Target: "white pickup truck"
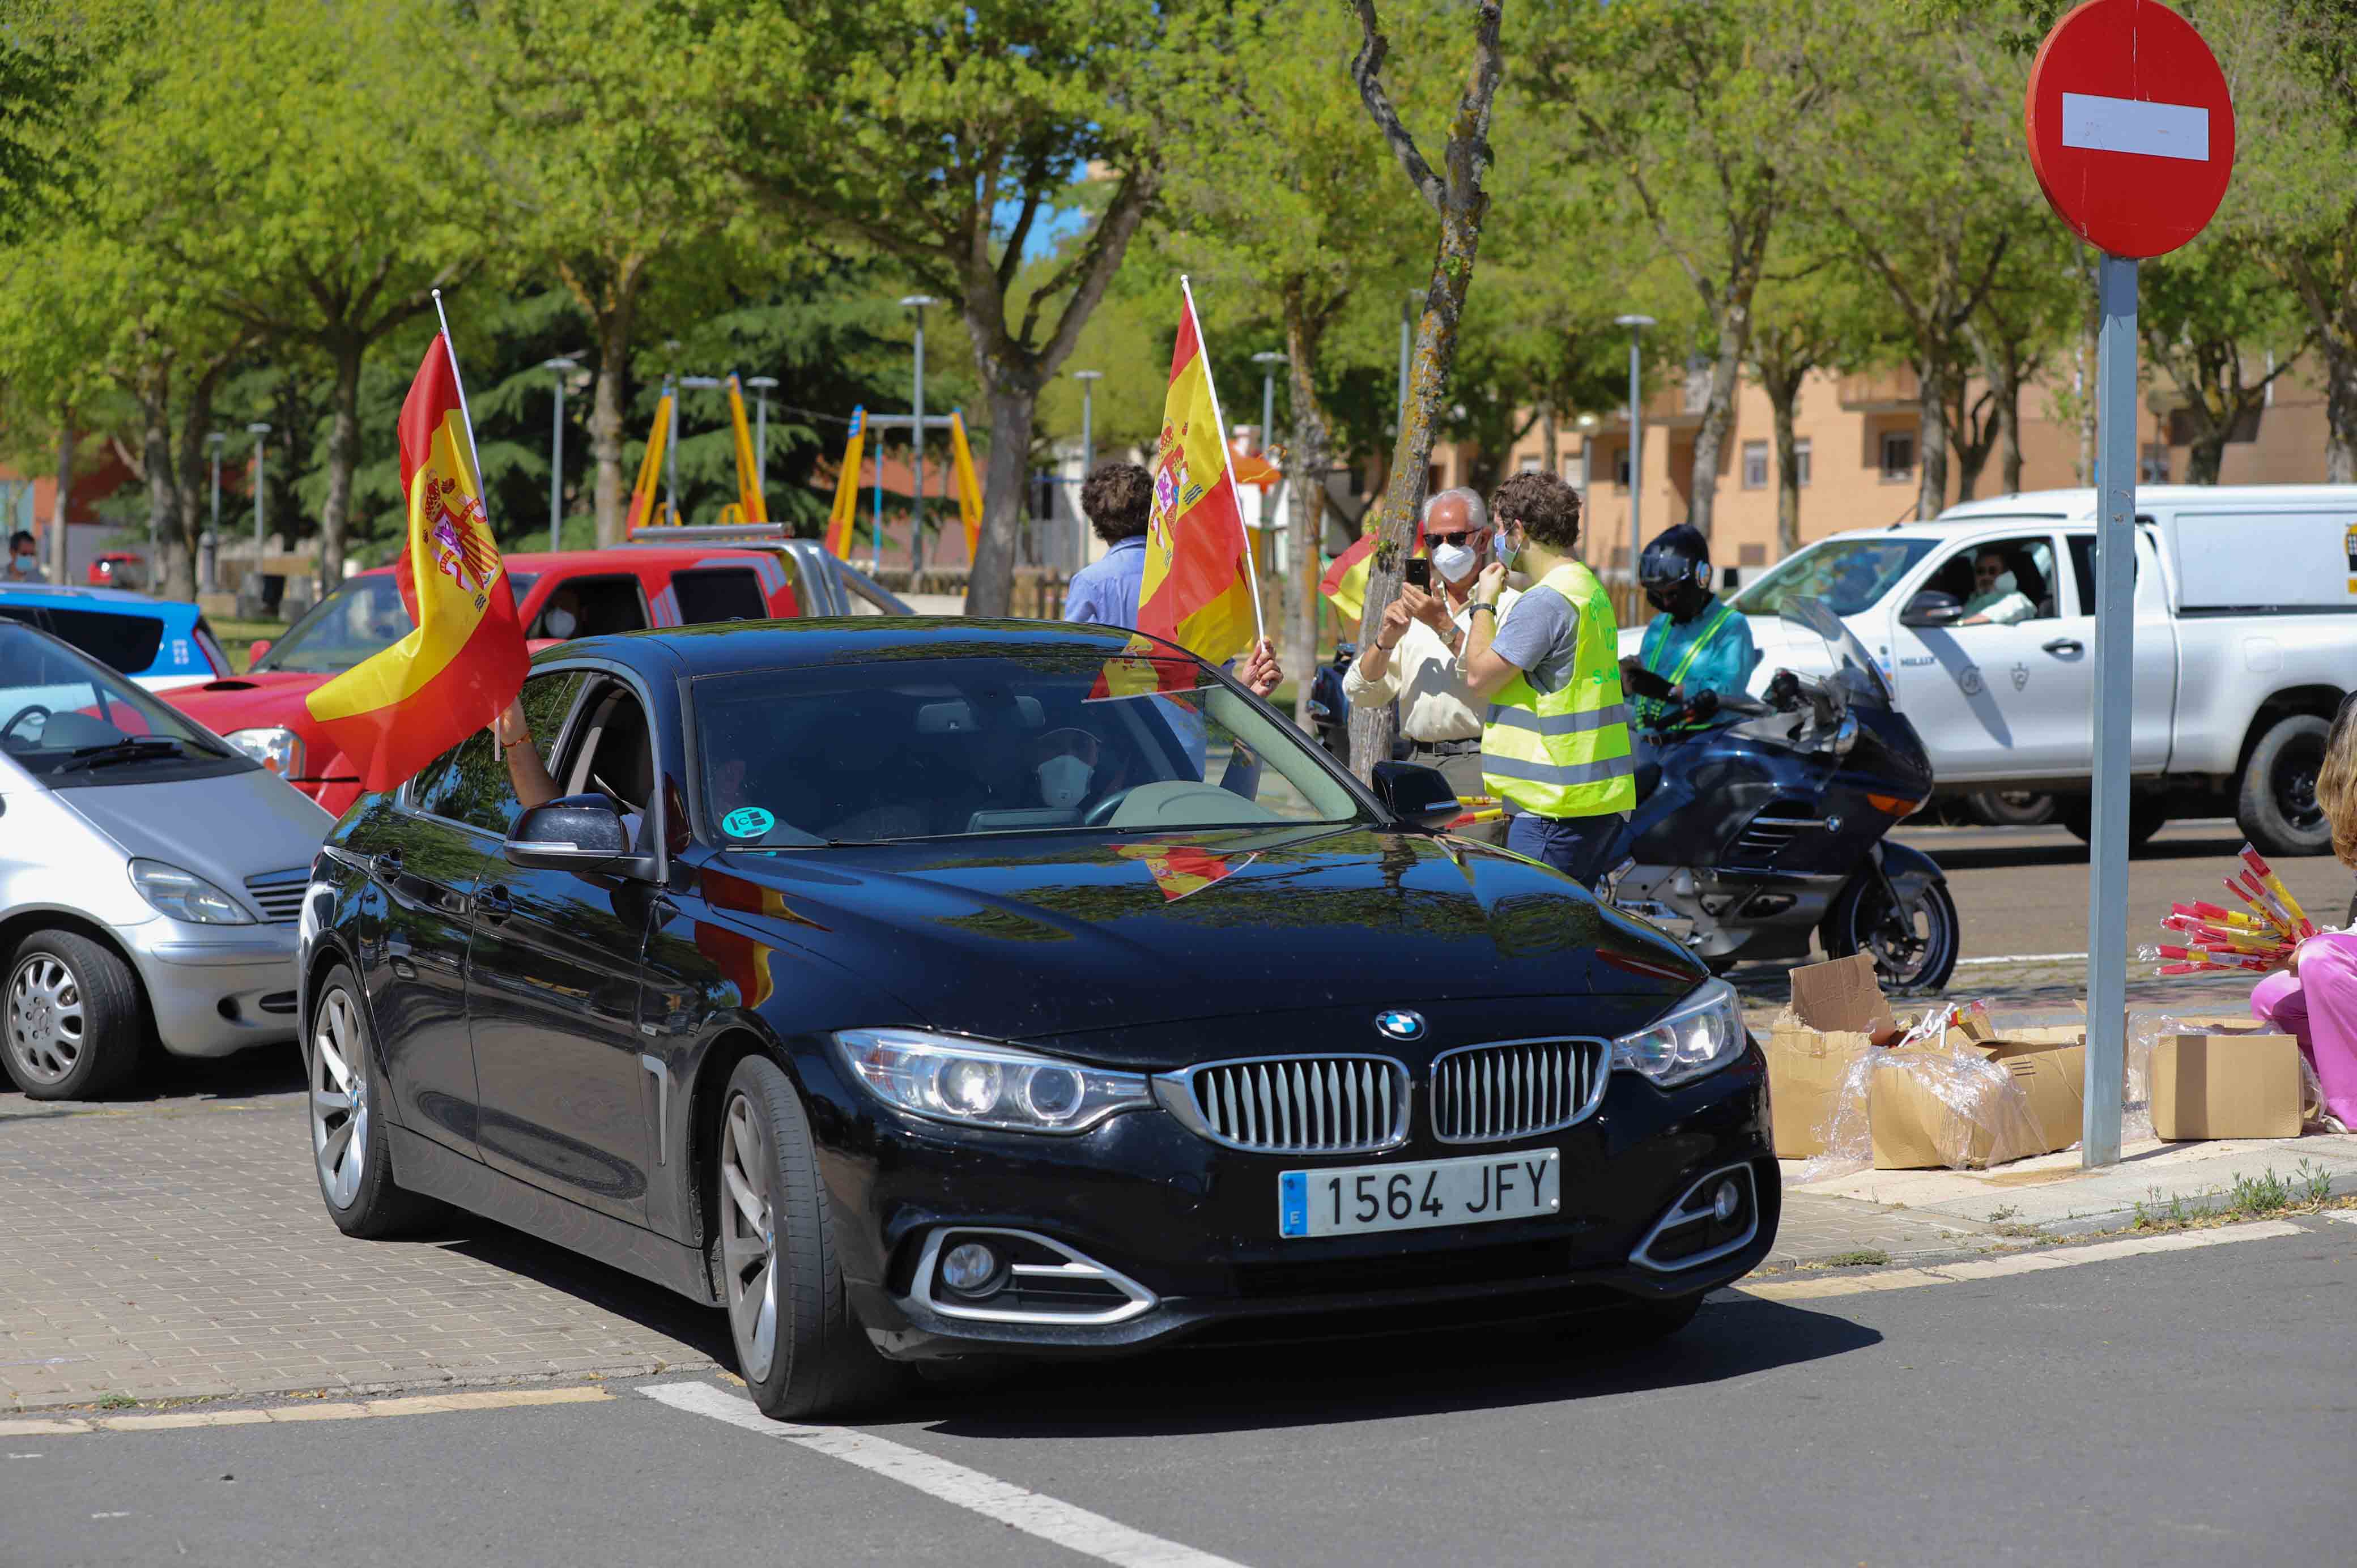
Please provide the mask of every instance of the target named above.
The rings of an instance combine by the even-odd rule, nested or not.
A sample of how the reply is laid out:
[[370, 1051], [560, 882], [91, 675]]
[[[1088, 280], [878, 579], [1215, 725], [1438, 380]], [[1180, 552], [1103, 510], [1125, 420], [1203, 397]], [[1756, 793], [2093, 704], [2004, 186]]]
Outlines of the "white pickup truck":
[[[2136, 780], [2130, 832], [2140, 843], [2170, 817], [2231, 811], [2253, 842], [2271, 854], [2324, 854], [2331, 837], [2313, 791], [2327, 730], [2345, 693], [2357, 685], [2357, 486], [2150, 487], [2138, 489], [2131, 760]], [[1943, 793], [2035, 790], [2056, 794], [2061, 820], [2084, 837], [2092, 767], [2094, 491], [2082, 489], [2006, 496], [1956, 506], [1934, 521], [1835, 534], [1795, 553], [1734, 596], [1762, 652], [1754, 692], [1780, 667], [1823, 673], [1824, 639], [1778, 618], [1788, 597], [1823, 596], [1876, 656], [1928, 747]], [[2008, 620], [1974, 618], [1967, 608], [1981, 604]], [[1623, 652], [1636, 651], [1642, 628], [1624, 632]]]

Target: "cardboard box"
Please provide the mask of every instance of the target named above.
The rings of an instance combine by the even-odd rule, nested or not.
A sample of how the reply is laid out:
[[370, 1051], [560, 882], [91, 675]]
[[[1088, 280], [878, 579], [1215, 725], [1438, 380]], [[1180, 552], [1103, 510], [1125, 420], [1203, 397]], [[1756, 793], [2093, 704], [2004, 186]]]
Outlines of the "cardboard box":
[[2220, 1138], [2292, 1138], [2301, 1134], [2303, 1089], [2297, 1041], [2290, 1036], [2179, 1034], [2158, 1039], [2153, 1050], [2151, 1108], [2155, 1134], [2165, 1141]]
[[1941, 1044], [1911, 1047], [1870, 1077], [1868, 1112], [1874, 1165], [1878, 1169], [1978, 1168], [2065, 1149], [2081, 1139], [2083, 1116], [2084, 1036], [2080, 1029], [2018, 1029], [1998, 1038], [1978, 1042], [1954, 1030]]
[[1774, 1150], [1779, 1158], [1803, 1159], [1822, 1155], [1836, 1092], [1852, 1062], [1870, 1047], [1873, 1036], [1893, 1027], [1892, 1014], [1875, 977], [1871, 955], [1863, 954], [1793, 970], [1792, 1007], [1775, 1022], [1765, 1048], [1770, 1082]]

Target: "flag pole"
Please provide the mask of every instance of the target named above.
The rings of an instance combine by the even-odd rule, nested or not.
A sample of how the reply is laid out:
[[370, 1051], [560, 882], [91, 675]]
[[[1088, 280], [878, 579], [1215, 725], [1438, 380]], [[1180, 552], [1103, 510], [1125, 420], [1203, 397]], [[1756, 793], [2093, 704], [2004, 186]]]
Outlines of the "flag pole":
[[[460, 406], [468, 441], [468, 459], [478, 496], [483, 495], [483, 480], [463, 383], [442, 301], [441, 291], [437, 287], [431, 292]], [[488, 503], [485, 498], [485, 521], [488, 527]]]
[[[1232, 497], [1234, 493], [1232, 457], [1208, 357], [1208, 350], [1192, 296], [1189, 276], [1182, 274], [1180, 280], [1189, 322], [1196, 337], [1199, 353], [1204, 360], [1204, 384], [1211, 403], [1222, 462], [1222, 472], [1229, 478]], [[1239, 505], [1238, 515], [1250, 594], [1254, 613], [1256, 645], [1267, 642], [1251, 536], [1243, 527]]]

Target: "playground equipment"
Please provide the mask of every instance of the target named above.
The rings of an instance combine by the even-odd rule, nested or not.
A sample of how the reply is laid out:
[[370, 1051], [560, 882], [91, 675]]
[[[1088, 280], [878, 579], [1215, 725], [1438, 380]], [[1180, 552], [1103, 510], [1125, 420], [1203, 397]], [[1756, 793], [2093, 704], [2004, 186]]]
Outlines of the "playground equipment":
[[[853, 533], [858, 510], [860, 464], [868, 429], [914, 429], [920, 423], [914, 415], [867, 415], [863, 407], [855, 409], [824, 539], [829, 553], [846, 562], [851, 559]], [[983, 516], [982, 496], [960, 410], [945, 415], [925, 415], [921, 421], [923, 429], [948, 431], [952, 459], [952, 489], [965, 532], [969, 562], [974, 558]], [[874, 569], [881, 547], [881, 443], [878, 439], [876, 459], [876, 503], [871, 535], [870, 570]]]
[[[626, 537], [640, 528], [678, 526], [682, 521], [677, 510], [674, 449], [677, 444], [677, 391], [681, 383], [667, 376], [659, 398], [644, 456], [631, 496], [626, 524]], [[721, 388], [726, 392], [731, 421], [738, 499], [723, 507], [716, 521], [721, 527], [769, 523], [762, 477], [748, 423], [739, 377], [733, 373], [719, 381], [693, 379], [684, 384]], [[656, 499], [657, 479], [662, 478], [667, 496]]]

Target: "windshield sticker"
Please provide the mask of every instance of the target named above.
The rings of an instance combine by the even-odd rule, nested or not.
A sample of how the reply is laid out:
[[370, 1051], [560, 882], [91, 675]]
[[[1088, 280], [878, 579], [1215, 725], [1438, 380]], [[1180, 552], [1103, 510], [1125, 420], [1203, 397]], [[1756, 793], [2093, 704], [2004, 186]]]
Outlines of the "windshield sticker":
[[730, 811], [722, 819], [721, 825], [724, 832], [733, 838], [754, 839], [764, 836], [774, 827], [776, 820], [770, 812], [759, 807], [745, 807]]

